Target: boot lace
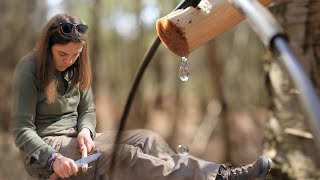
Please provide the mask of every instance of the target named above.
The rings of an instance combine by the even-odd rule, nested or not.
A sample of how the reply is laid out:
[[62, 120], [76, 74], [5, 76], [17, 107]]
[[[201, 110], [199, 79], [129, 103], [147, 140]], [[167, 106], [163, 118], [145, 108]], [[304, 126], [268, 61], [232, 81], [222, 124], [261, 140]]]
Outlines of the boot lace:
[[223, 170], [218, 172], [218, 176], [219, 175], [224, 179], [228, 180], [230, 176], [235, 175], [239, 175], [243, 173], [248, 173], [248, 171], [252, 166], [252, 164], [244, 165], [236, 165], [229, 163], [224, 164], [220, 165], [222, 166]]

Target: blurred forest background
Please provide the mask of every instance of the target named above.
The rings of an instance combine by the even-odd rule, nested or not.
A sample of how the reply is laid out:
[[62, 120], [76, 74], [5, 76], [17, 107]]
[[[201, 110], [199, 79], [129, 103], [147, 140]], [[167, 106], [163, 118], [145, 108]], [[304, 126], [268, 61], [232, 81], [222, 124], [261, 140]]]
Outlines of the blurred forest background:
[[[274, 164], [269, 179], [320, 179], [319, 162], [319, 154], [315, 147], [306, 118], [300, 106], [298, 98], [299, 94], [292, 85], [287, 73], [262, 44], [248, 24], [244, 21], [189, 55], [190, 79], [186, 82], [179, 81], [178, 72], [181, 57], [177, 56], [163, 46], [160, 47], [145, 74], [136, 96], [125, 129], [145, 128], [156, 131], [163, 136], [174, 149], [180, 144], [188, 145], [190, 153], [201, 158], [218, 163], [230, 162], [241, 164], [252, 162], [262, 154], [268, 154], [273, 160]], [[90, 53], [94, 75], [93, 85], [97, 110], [98, 131], [115, 130], [118, 123], [130, 88], [139, 65], [152, 42], [156, 37], [155, 20], [171, 12], [180, 1], [174, 0], [103, 0], [29, 0], [25, 1], [15, 0], [0, 0], [0, 83], [2, 87], [0, 91], [0, 179], [28, 179], [19, 156], [19, 151], [15, 146], [10, 132], [11, 110], [11, 85], [13, 70], [19, 59], [33, 48], [46, 21], [56, 13], [65, 12], [80, 17], [89, 25]], [[278, 0], [269, 8], [289, 34], [292, 46], [302, 61], [305, 70], [319, 92], [320, 88], [320, 11], [320, 0]]]

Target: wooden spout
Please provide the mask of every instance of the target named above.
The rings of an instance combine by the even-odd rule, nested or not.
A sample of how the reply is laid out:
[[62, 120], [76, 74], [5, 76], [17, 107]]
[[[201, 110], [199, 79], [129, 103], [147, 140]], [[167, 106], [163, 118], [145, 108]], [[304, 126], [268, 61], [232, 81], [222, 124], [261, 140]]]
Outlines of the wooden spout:
[[[197, 8], [191, 7], [186, 8], [188, 9], [178, 10], [173, 12], [157, 20], [156, 27], [158, 35], [165, 46], [176, 54], [180, 56], [185, 56], [187, 55], [202, 45], [226, 31], [238, 23], [246, 19], [226, 0], [202, 0]], [[266, 6], [268, 5], [275, 0], [259, 0], [262, 5]]]

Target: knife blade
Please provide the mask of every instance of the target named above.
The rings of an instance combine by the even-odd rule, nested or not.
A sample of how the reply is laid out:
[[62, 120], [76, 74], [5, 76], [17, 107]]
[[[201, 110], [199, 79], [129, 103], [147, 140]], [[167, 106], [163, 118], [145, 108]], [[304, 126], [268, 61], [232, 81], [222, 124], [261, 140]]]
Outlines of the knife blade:
[[102, 153], [101, 152], [97, 152], [95, 153], [94, 153], [88, 156], [83, 158], [76, 161], [75, 162], [77, 166], [77, 167], [81, 167], [83, 164], [87, 164], [94, 161], [98, 159]]

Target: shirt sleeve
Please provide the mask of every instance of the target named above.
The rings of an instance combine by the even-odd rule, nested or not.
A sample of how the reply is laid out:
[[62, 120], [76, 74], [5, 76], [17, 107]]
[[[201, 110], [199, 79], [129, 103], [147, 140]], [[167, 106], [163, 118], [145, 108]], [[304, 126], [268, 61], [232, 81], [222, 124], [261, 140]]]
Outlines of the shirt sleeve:
[[92, 90], [91, 87], [89, 89], [85, 91], [81, 91], [80, 100], [77, 111], [78, 111], [78, 117], [77, 126], [80, 132], [83, 128], [87, 128], [91, 131], [92, 135], [93, 140], [94, 139], [96, 134], [95, 130], [96, 126], [96, 118], [95, 107], [94, 103]]
[[21, 66], [21, 62], [20, 64], [16, 69], [14, 75], [12, 90], [13, 96], [13, 105], [12, 109], [13, 121], [12, 125], [13, 129], [13, 134], [16, 146], [21, 149], [25, 151], [30, 158], [30, 164], [33, 160], [37, 160], [41, 165], [46, 166], [50, 154], [57, 151], [49, 145], [45, 143], [42, 139], [37, 133], [35, 124], [37, 99], [38, 95], [38, 90], [37, 90], [35, 74], [30, 70], [30, 64], [24, 63]]

